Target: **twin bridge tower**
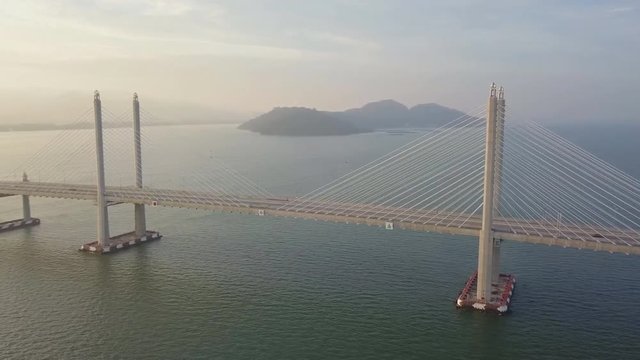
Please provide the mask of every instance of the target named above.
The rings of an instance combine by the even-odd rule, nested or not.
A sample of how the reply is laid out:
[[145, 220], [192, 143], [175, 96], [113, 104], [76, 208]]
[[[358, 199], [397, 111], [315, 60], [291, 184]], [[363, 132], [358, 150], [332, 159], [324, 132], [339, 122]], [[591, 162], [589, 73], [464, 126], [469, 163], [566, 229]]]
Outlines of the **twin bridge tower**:
[[[102, 107], [99, 91], [94, 92], [95, 145], [97, 172], [96, 204], [97, 208], [97, 241], [82, 245], [79, 250], [100, 253], [107, 253], [148, 241], [160, 239], [161, 235], [157, 232], [146, 230], [145, 203], [134, 203], [134, 231], [110, 238], [108, 208], [111, 204], [107, 201], [104, 158]], [[134, 92], [133, 99], [133, 146], [135, 178], [135, 188], [143, 189], [140, 108], [138, 95]]]

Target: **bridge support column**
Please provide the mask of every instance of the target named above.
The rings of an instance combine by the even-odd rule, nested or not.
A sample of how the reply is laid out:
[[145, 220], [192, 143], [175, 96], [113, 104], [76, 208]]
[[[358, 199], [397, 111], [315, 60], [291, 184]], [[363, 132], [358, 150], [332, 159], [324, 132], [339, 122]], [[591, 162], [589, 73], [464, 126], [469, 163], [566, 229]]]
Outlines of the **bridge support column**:
[[[31, 220], [31, 216], [30, 199], [28, 195], [22, 195], [23, 215], [23, 220], [27, 221]], [[23, 182], [28, 182], [28, 177], [26, 173], [23, 173]]]
[[26, 220], [30, 220], [31, 218], [30, 199], [28, 195], [22, 195], [23, 213], [23, 219]]
[[96, 203], [97, 211], [97, 237], [95, 242], [89, 243], [81, 246], [80, 250], [83, 250], [98, 253], [109, 252], [110, 246], [109, 242], [110, 238], [109, 233], [108, 204], [106, 200], [106, 187], [105, 180], [104, 157], [103, 135], [102, 116], [100, 93], [96, 90], [94, 94], [95, 144], [97, 171]]
[[135, 228], [135, 233], [137, 237], [143, 237], [146, 232], [146, 219], [145, 208], [144, 204], [134, 204]]
[[[135, 177], [136, 187], [140, 189], [143, 187], [142, 178], [142, 165], [141, 142], [140, 108], [138, 97], [137, 93], [134, 93], [133, 100], [133, 116], [134, 150]], [[146, 223], [145, 204], [134, 204], [135, 232], [136, 237], [143, 237], [146, 233]]]
[[498, 285], [500, 281], [500, 268], [501, 244], [502, 240], [495, 238], [493, 239], [492, 254], [492, 265], [491, 280], [492, 284]]
[[102, 248], [108, 246], [109, 236], [109, 231], [108, 208], [105, 196], [106, 189], [105, 180], [104, 159], [103, 136], [102, 116], [100, 95], [97, 90], [94, 95], [95, 134], [96, 142], [97, 179], [97, 245]]
[[497, 98], [496, 87], [493, 83], [491, 90], [487, 112], [486, 138], [485, 157], [484, 186], [483, 204], [482, 225], [479, 238], [478, 272], [477, 287], [477, 300], [481, 302], [490, 302], [491, 298], [491, 291], [493, 248], [493, 232], [492, 227], [494, 211], [494, 190], [495, 160], [496, 128]]
[[[31, 217], [30, 199], [28, 195], [22, 195], [22, 205], [23, 215], [22, 219], [18, 219], [4, 222], [0, 222], [0, 233], [3, 232], [34, 226], [40, 224], [40, 219], [34, 218]], [[28, 182], [28, 178], [26, 173], [23, 173], [23, 182]]]
[[494, 237], [493, 222], [495, 211], [499, 206], [502, 174], [502, 141], [504, 133], [504, 92], [502, 88], [497, 92], [496, 85], [492, 84], [487, 110], [483, 204], [482, 223], [479, 236], [478, 263], [477, 272], [468, 281], [457, 300], [457, 307], [472, 307], [479, 310], [493, 310], [501, 313], [507, 311], [515, 280], [512, 275], [500, 275], [500, 250], [501, 240]]
[[[496, 130], [495, 159], [494, 194], [493, 199], [494, 211], [500, 212], [501, 208], [502, 179], [503, 165], [504, 134], [505, 118], [505, 112], [506, 110], [504, 94], [504, 88], [500, 87], [498, 91], [498, 95], [496, 111]], [[502, 240], [494, 238], [493, 241], [493, 256], [492, 284], [500, 284], [500, 262], [501, 244]]]

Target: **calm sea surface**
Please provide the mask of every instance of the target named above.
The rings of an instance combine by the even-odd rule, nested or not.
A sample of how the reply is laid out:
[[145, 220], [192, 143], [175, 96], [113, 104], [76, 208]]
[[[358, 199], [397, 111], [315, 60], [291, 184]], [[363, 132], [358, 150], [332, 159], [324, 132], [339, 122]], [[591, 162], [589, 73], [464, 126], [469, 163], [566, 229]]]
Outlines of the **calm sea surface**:
[[[32, 214], [43, 219], [40, 227], [0, 234], [0, 358], [141, 359], [223, 358], [231, 359], [640, 359], [640, 257], [507, 242], [503, 245], [503, 269], [519, 277], [511, 314], [503, 317], [455, 310], [453, 301], [476, 265], [477, 239], [300, 220], [149, 207], [148, 226], [163, 233], [163, 240], [110, 256], [95, 256], [77, 252], [78, 246], [95, 238], [95, 209], [90, 202], [32, 198]], [[145, 181], [152, 186], [177, 186], [191, 181], [190, 173], [206, 169], [215, 157], [274, 193], [300, 196], [420, 135], [375, 133], [343, 137], [301, 138], [267, 137], [222, 126], [153, 127], [145, 130]], [[605, 134], [600, 130], [560, 131], [633, 175], [640, 178], [638, 127], [632, 130]], [[44, 173], [30, 172], [32, 180], [92, 181], [92, 152], [79, 149], [75, 158], [57, 165], [61, 155], [91, 139], [91, 132], [61, 142], [59, 153], [50, 152], [33, 161]], [[54, 132], [0, 133], [0, 175], [11, 173], [58, 133]], [[111, 129], [108, 137], [108, 183], [129, 184], [131, 164], [117, 157], [130, 154], [128, 135]], [[132, 230], [132, 206], [110, 207], [111, 232], [115, 234]], [[22, 208], [18, 198], [0, 199], [0, 221], [18, 218]]]

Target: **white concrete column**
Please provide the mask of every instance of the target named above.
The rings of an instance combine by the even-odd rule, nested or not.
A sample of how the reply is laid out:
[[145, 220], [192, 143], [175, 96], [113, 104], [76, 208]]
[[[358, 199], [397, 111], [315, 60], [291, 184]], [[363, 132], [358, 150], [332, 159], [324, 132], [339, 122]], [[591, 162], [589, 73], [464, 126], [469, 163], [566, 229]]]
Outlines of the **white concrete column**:
[[492, 264], [491, 279], [492, 283], [497, 284], [499, 283], [500, 265], [501, 250], [501, 246], [502, 240], [495, 238], [493, 239], [492, 254]]
[[[27, 221], [32, 219], [31, 218], [30, 199], [28, 195], [22, 195], [23, 213], [23, 220]], [[27, 182], [29, 181], [26, 173], [27, 172], [23, 173], [23, 182]]]
[[94, 98], [95, 131], [96, 145], [97, 177], [97, 240], [99, 246], [108, 246], [109, 234], [108, 209], [105, 197], [105, 179], [104, 160], [103, 137], [102, 116], [100, 95], [98, 91], [95, 91]]
[[484, 185], [482, 225], [479, 238], [478, 267], [477, 294], [478, 300], [487, 302], [490, 300], [491, 288], [493, 247], [493, 233], [492, 229], [494, 206], [494, 186], [495, 164], [496, 124], [497, 100], [496, 87], [494, 82], [491, 88], [487, 111], [486, 139], [485, 160]]
[[[137, 92], [133, 94], [133, 116], [134, 150], [135, 178], [137, 188], [143, 188], [142, 175], [142, 165], [141, 142], [140, 108]], [[144, 204], [134, 204], [135, 222], [135, 231], [136, 237], [141, 237], [145, 235], [146, 231], [146, 221], [145, 208]]]
[[[502, 187], [503, 155], [504, 142], [505, 110], [504, 88], [500, 86], [498, 93], [497, 108], [496, 121], [495, 172], [494, 185], [495, 183], [494, 194], [494, 208], [496, 211], [500, 210]], [[494, 239], [493, 251], [492, 278], [492, 283], [498, 283], [500, 271], [500, 259], [501, 239]]]
[[505, 111], [504, 87], [499, 87], [496, 112], [496, 136], [495, 155], [494, 200], [494, 209], [500, 210], [502, 187], [503, 156], [504, 142]]

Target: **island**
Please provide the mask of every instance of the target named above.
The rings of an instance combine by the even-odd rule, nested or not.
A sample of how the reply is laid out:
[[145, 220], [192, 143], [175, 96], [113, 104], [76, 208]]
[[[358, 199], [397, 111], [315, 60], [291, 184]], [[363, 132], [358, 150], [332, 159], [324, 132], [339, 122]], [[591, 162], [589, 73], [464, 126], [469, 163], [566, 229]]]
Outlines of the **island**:
[[259, 116], [240, 125], [239, 128], [257, 132], [261, 134], [268, 135], [299, 136], [320, 136], [347, 135], [371, 131], [356, 126], [349, 122], [332, 116], [327, 113], [312, 109], [301, 107], [277, 107], [269, 112]]
[[239, 128], [267, 135], [298, 136], [324, 136], [347, 135], [386, 129], [408, 129], [435, 128], [443, 126], [456, 119], [467, 115], [461, 111], [433, 103], [421, 104], [409, 108], [405, 105], [394, 100], [389, 99], [369, 103], [361, 107], [337, 112], [322, 111], [303, 107], [277, 107], [270, 111], [240, 125]]

